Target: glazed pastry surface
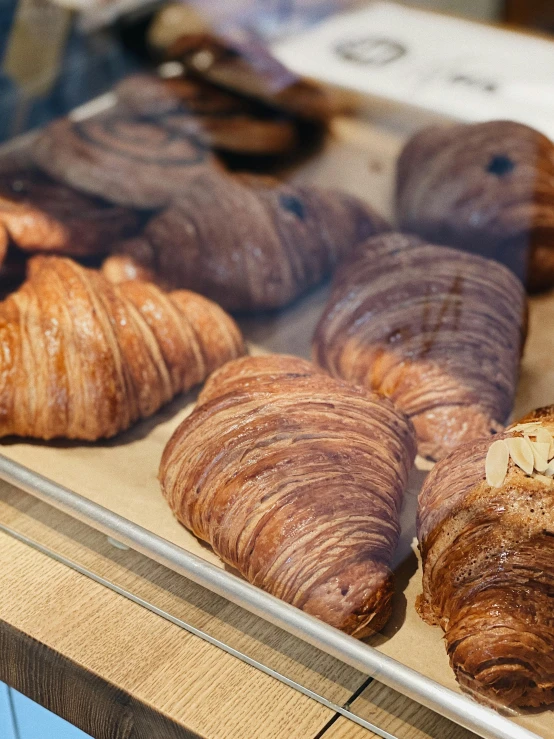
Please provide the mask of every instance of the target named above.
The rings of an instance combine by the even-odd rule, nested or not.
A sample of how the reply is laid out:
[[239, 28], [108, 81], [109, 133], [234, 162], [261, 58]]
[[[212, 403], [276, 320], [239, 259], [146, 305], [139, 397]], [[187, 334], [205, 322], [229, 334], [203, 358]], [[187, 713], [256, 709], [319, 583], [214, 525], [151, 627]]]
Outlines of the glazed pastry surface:
[[177, 519], [198, 537], [210, 543], [217, 554], [256, 586], [359, 638], [381, 629], [390, 615], [393, 584], [390, 566], [399, 533], [399, 517], [402, 495], [415, 454], [415, 442], [411, 423], [385, 398], [330, 378], [304, 359], [280, 355], [244, 358], [227, 364], [211, 376], [200, 395], [196, 409], [175, 432], [163, 454], [160, 470], [162, 490]]
[[481, 257], [426, 243], [415, 237], [391, 233], [375, 237], [353, 251], [337, 272], [330, 300], [317, 328], [314, 339], [314, 357], [318, 364], [333, 375], [380, 392], [391, 398], [413, 421], [417, 432], [420, 455], [438, 460], [461, 442], [498, 432], [512, 410], [526, 325], [526, 302], [523, 287], [517, 278], [504, 266]]
[[151, 415], [176, 395], [201, 382], [219, 365], [244, 353], [242, 338], [233, 320], [211, 301], [188, 291], [177, 291], [167, 295], [154, 285], [137, 281], [114, 286], [94, 270], [85, 269], [69, 259], [43, 256], [30, 260], [27, 281], [0, 304], [0, 345], [2, 349], [0, 377], [0, 436], [14, 435], [50, 439], [57, 437], [90, 440], [111, 437], [143, 418]]
[[[513, 707], [540, 707], [554, 702], [554, 480], [525, 474], [511, 459], [501, 487], [489, 487], [485, 477], [485, 462], [491, 439], [480, 439], [461, 446], [435, 466], [425, 482], [419, 498], [418, 535], [423, 561], [423, 595], [419, 598], [418, 611], [428, 623], [442, 625], [450, 661], [459, 682], [483, 700]], [[543, 426], [554, 434], [554, 409], [550, 407], [528, 417], [524, 422], [539, 418]], [[498, 438], [510, 438], [524, 435], [509, 429]]]

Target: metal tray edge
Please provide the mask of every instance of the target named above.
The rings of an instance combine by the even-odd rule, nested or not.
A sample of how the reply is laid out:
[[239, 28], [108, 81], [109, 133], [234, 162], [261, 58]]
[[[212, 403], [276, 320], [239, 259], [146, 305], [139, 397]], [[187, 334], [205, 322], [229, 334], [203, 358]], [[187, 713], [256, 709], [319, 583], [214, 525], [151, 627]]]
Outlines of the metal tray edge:
[[0, 454], [0, 478], [52, 506], [130, 547], [159, 563], [323, 651], [445, 717], [486, 739], [542, 739], [538, 735], [518, 725], [493, 710], [447, 688], [367, 645], [349, 636], [208, 562], [76, 493]]

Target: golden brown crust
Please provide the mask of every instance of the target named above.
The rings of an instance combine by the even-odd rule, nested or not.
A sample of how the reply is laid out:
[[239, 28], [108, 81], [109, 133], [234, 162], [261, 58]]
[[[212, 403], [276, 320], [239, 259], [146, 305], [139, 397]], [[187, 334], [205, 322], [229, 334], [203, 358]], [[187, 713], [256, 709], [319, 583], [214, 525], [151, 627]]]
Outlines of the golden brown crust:
[[310, 187], [285, 184], [268, 177], [252, 176], [226, 176], [210, 172], [198, 178], [185, 196], [149, 222], [144, 234], [150, 250], [143, 244], [121, 246], [122, 252], [144, 268], [154, 271], [161, 284], [193, 289], [215, 300], [228, 310], [255, 310], [276, 308], [286, 305], [324, 278], [342, 257], [368, 236], [389, 228], [385, 221], [367, 205], [347, 194]]
[[511, 121], [492, 121], [484, 123], [430, 127], [417, 134], [408, 142], [399, 159], [397, 173], [397, 208], [399, 222], [403, 230], [415, 233], [431, 241], [478, 253], [505, 263], [532, 289], [543, 289], [554, 284], [554, 143], [532, 128]]
[[402, 495], [415, 453], [414, 432], [408, 420], [388, 400], [330, 378], [305, 360], [280, 355], [246, 358], [229, 363], [212, 375], [200, 395], [196, 409], [178, 428], [164, 451], [160, 469], [161, 487], [176, 517], [199, 538], [209, 542], [219, 556], [252, 583], [360, 639], [381, 628], [390, 614], [393, 586], [390, 564], [398, 536]]
[[[554, 703], [554, 626], [552, 607], [554, 595], [554, 486], [527, 475], [511, 461], [502, 488], [490, 488], [485, 480], [485, 460], [491, 440], [481, 439], [462, 446], [436, 465], [426, 480], [419, 499], [418, 534], [423, 562], [423, 593], [418, 602], [419, 613], [427, 622], [443, 626], [451, 664], [459, 682], [483, 700], [515, 707], [537, 707]], [[547, 429], [554, 433], [554, 406], [531, 415], [524, 421], [540, 418]], [[509, 429], [500, 438], [522, 435]]]
[[22, 287], [0, 304], [0, 343], [3, 348], [0, 375], [0, 435], [30, 436], [45, 439], [60, 437], [89, 440], [111, 437], [143, 418], [151, 415], [176, 395], [199, 383], [220, 364], [244, 352], [242, 339], [234, 322], [216, 305], [198, 295], [184, 291], [166, 294], [154, 285], [136, 281], [113, 286], [96, 271], [86, 269], [67, 259], [52, 257], [36, 257], [30, 261], [28, 278]]
[[518, 279], [504, 266], [481, 257], [426, 243], [415, 237], [389, 233], [372, 238], [356, 249], [337, 271], [331, 298], [317, 328], [314, 339], [314, 357], [319, 364], [333, 375], [383, 393], [392, 399], [413, 420], [418, 436], [420, 454], [436, 460], [464, 441], [499, 431], [512, 409], [526, 324], [526, 304], [524, 290]]
[[0, 176], [0, 222], [8, 233], [11, 241], [21, 249], [32, 252], [52, 252], [80, 257], [108, 253], [116, 242], [136, 231], [140, 225], [139, 217], [133, 211], [105, 202], [98, 198], [90, 198], [49, 178], [38, 170], [29, 167], [1, 171]]

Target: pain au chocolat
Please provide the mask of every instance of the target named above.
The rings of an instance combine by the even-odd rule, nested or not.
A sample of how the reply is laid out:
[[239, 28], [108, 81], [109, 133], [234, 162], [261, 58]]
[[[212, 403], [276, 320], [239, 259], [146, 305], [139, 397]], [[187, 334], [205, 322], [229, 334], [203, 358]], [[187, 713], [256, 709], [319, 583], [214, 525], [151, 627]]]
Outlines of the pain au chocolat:
[[117, 256], [106, 261], [104, 270], [109, 279], [119, 281], [147, 274], [165, 286], [192, 289], [215, 300], [229, 311], [248, 311], [277, 308], [288, 304], [328, 275], [339, 260], [370, 235], [389, 229], [388, 224], [368, 205], [348, 194], [301, 185], [281, 183], [272, 178], [252, 175], [232, 176], [210, 171], [197, 178], [186, 194], [149, 222], [141, 239], [120, 245]]
[[510, 121], [492, 121], [484, 123], [429, 127], [415, 135], [406, 145], [399, 158], [397, 172], [397, 215], [402, 230], [415, 233], [435, 243], [446, 244], [496, 259], [510, 267], [532, 290], [543, 289], [554, 285], [554, 143], [533, 128]]
[[163, 492], [176, 518], [254, 585], [359, 638], [381, 629], [390, 615], [393, 581], [390, 566], [399, 535], [399, 517], [403, 492], [415, 454], [415, 439], [410, 421], [385, 398], [333, 379], [303, 359], [279, 355], [244, 358], [229, 363], [209, 377], [192, 414], [178, 427], [163, 453], [159, 475]]
[[355, 249], [338, 270], [329, 302], [317, 328], [314, 339], [314, 356], [317, 363], [333, 375], [380, 392], [391, 398], [412, 420], [417, 432], [420, 454], [436, 460], [462, 442], [501, 431], [512, 408], [526, 328], [526, 300], [523, 286], [510, 270], [498, 263], [482, 257], [427, 243], [418, 238], [394, 233], [374, 237]]
[[435, 466], [425, 482], [419, 498], [418, 535], [423, 561], [423, 593], [418, 602], [419, 613], [429, 624], [438, 624], [443, 628], [450, 662], [460, 684], [484, 701], [516, 708], [534, 708], [554, 704], [554, 440], [554, 410], [552, 406], [531, 414], [495, 440], [484, 438], [464, 444]]

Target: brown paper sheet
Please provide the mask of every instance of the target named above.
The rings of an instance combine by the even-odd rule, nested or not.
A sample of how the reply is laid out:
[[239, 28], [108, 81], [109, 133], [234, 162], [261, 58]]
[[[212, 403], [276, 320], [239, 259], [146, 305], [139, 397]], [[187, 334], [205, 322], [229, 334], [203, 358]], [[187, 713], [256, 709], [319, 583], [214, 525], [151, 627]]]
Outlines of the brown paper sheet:
[[[172, 432], [194, 405], [194, 393], [174, 401], [155, 416], [109, 442], [93, 444], [67, 443], [25, 443], [4, 440], [0, 451], [12, 459], [96, 502], [218, 566], [223, 566], [215, 554], [175, 521], [159, 490], [157, 473], [162, 451]], [[404, 138], [352, 118], [336, 121], [334, 135], [324, 152], [291, 175], [291, 179], [342, 188], [366, 199], [388, 217], [392, 217], [393, 163]], [[449, 688], [459, 691], [448, 662], [440, 629], [428, 626], [416, 614], [414, 604], [420, 589], [421, 578], [413, 548], [417, 494], [425, 473], [414, 470], [407, 491], [403, 513], [403, 533], [397, 556], [398, 590], [393, 618], [383, 633], [372, 642], [377, 649]], [[290, 308], [273, 315], [244, 319], [241, 324], [253, 352], [285, 352], [309, 358], [311, 337], [328, 295], [328, 286], [323, 285]], [[547, 328], [554, 325], [554, 298], [554, 294], [531, 300], [530, 331], [524, 358], [514, 418], [537, 406], [554, 403], [554, 336]], [[513, 719], [547, 739], [554, 739], [554, 711]]]

